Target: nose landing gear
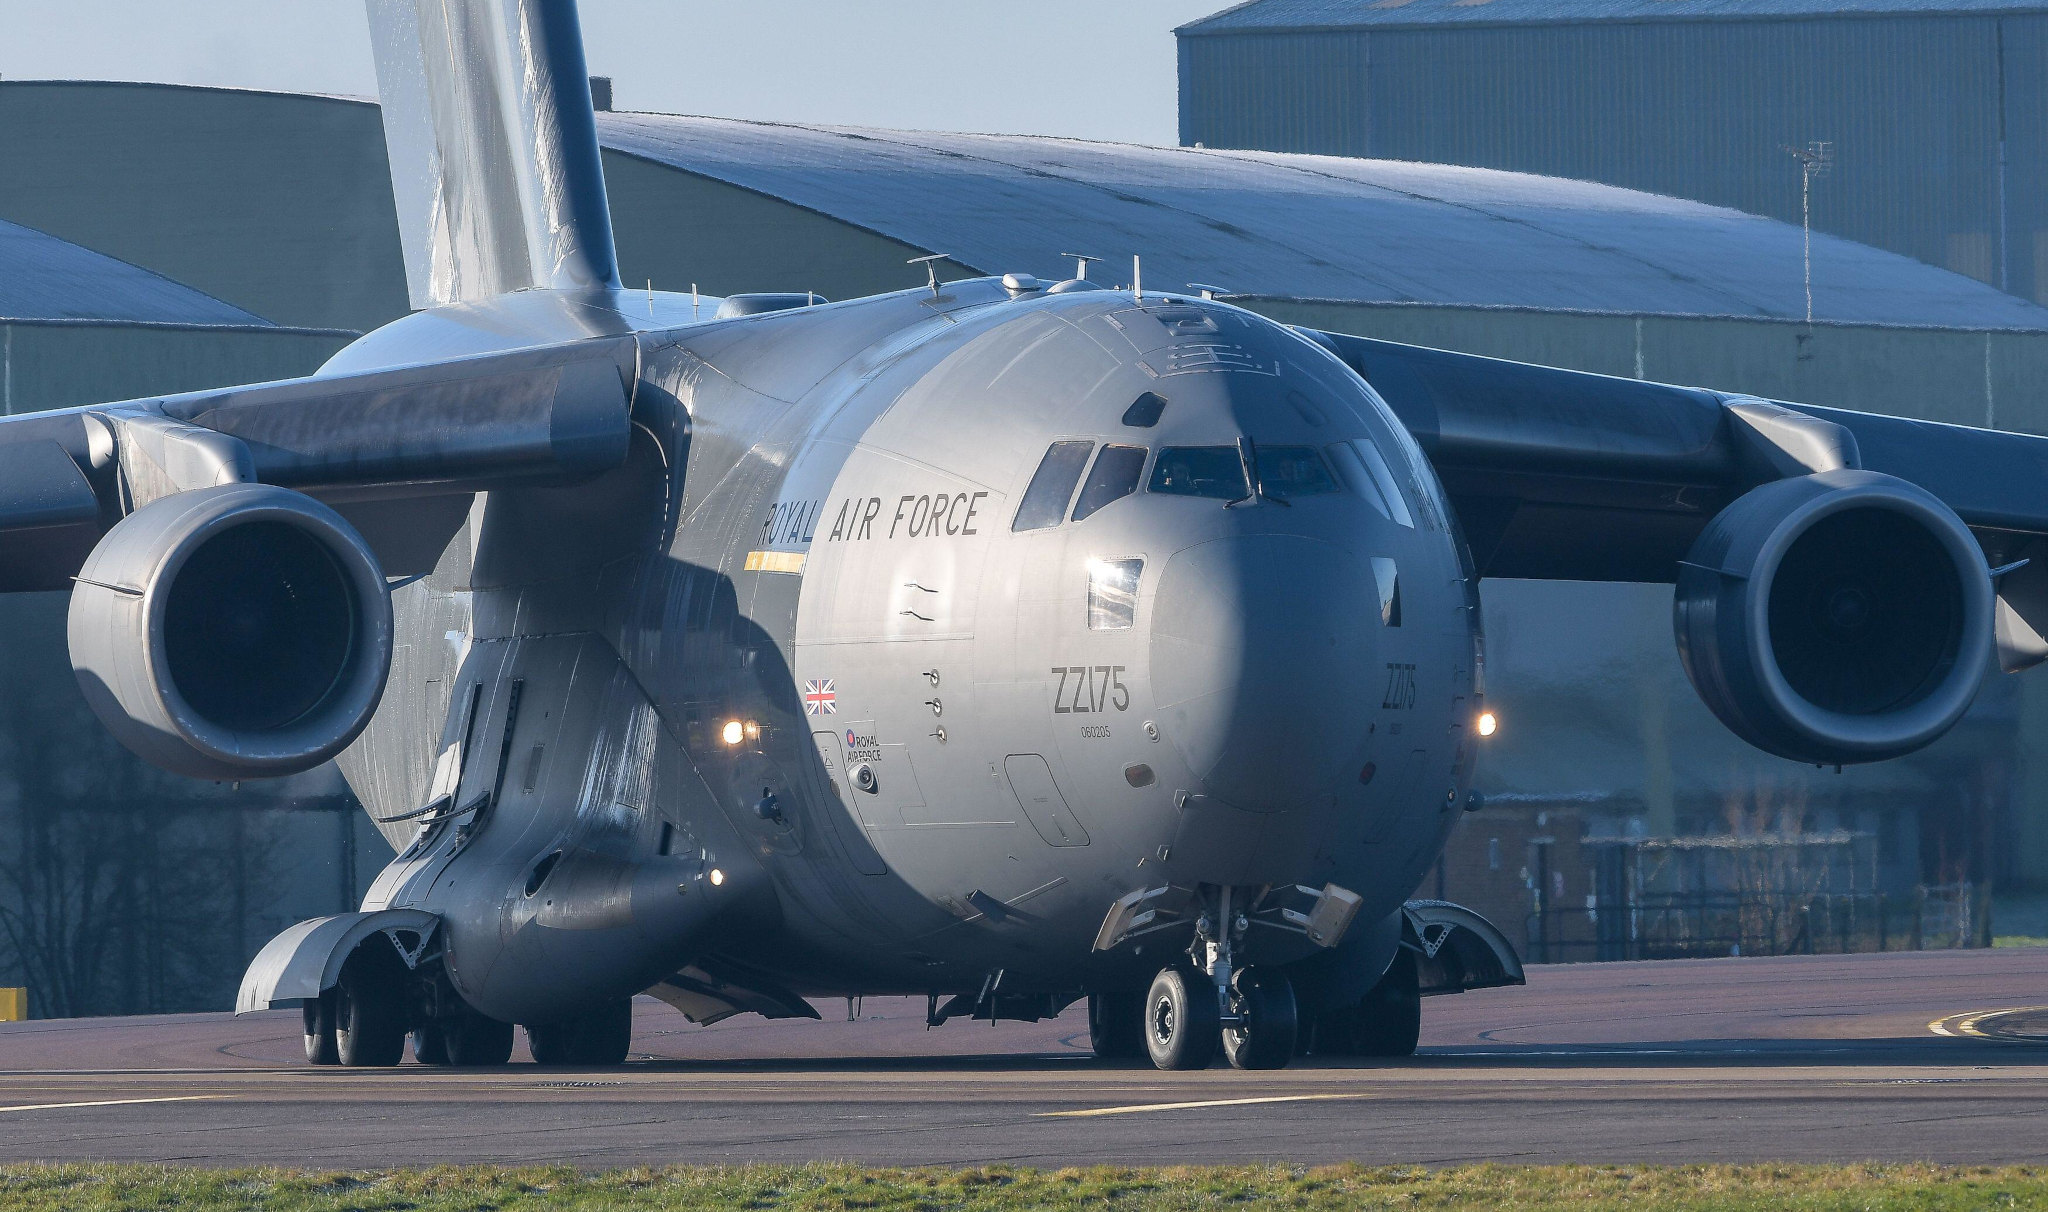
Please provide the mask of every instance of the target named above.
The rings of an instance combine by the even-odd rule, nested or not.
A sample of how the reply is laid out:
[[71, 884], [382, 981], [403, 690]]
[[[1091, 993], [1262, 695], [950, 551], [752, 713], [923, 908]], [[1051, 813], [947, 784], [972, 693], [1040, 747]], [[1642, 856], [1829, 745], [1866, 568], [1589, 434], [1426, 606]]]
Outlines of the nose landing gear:
[[1297, 1005], [1292, 985], [1285, 976], [1252, 967], [1240, 971], [1233, 982], [1230, 998], [1237, 1022], [1222, 1026], [1222, 1046], [1232, 1066], [1241, 1069], [1276, 1069], [1284, 1067], [1295, 1053], [1298, 1033]]
[[1245, 915], [1232, 913], [1230, 887], [1214, 889], [1212, 907], [1198, 920], [1191, 955], [1203, 966], [1173, 965], [1156, 975], [1146, 998], [1143, 1024], [1145, 1048], [1158, 1069], [1198, 1069], [1207, 1067], [1220, 1049], [1236, 1069], [1283, 1068], [1297, 1049], [1298, 1013], [1292, 985], [1284, 975], [1255, 967], [1236, 969], [1233, 957], [1250, 923]]

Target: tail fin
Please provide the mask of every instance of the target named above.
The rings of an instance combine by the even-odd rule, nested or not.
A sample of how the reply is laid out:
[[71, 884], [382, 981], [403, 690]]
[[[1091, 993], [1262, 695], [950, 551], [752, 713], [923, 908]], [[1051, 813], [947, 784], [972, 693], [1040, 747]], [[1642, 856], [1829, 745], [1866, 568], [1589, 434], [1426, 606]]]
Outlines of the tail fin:
[[519, 289], [617, 286], [617, 270], [575, 0], [367, 0], [390, 164], [413, 307], [481, 300]]

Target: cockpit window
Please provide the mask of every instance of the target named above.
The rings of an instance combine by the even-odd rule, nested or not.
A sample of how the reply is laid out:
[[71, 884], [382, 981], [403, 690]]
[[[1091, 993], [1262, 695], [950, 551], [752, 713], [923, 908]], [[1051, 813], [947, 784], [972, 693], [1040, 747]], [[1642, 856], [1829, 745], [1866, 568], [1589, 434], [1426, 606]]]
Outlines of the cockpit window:
[[1331, 446], [1329, 452], [1352, 489], [1385, 517], [1401, 526], [1412, 529], [1415, 523], [1406, 499], [1377, 444], [1368, 438]]
[[1149, 484], [1149, 492], [1215, 498], [1228, 501], [1245, 499], [1249, 494], [1239, 447], [1230, 446], [1170, 447], [1163, 449], [1156, 460]]
[[1072, 520], [1078, 522], [1107, 505], [1136, 491], [1147, 454], [1146, 448], [1111, 444], [1104, 446], [1098, 455], [1073, 510]]
[[1162, 415], [1167, 402], [1165, 398], [1154, 392], [1147, 391], [1139, 395], [1122, 416], [1122, 424], [1129, 427], [1148, 428], [1156, 425]]
[[1093, 558], [1089, 562], [1089, 582], [1087, 602], [1087, 625], [1090, 630], [1106, 630], [1127, 629], [1134, 625], [1138, 588], [1143, 568], [1143, 559], [1102, 560]]
[[1257, 463], [1261, 487], [1267, 495], [1285, 499], [1338, 492], [1339, 487], [1321, 457], [1311, 446], [1269, 446], [1259, 445], [1257, 449]]
[[1053, 443], [1046, 452], [1025, 493], [1013, 522], [1013, 533], [1058, 526], [1065, 517], [1068, 503], [1094, 445], [1092, 441], [1063, 441]]

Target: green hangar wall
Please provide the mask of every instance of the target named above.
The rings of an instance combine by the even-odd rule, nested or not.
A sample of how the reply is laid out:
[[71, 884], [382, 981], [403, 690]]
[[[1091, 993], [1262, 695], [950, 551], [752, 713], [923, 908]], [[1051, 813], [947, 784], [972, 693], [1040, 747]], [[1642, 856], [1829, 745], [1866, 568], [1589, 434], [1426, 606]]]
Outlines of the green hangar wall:
[[1209, 146], [1416, 160], [1516, 170], [1597, 181], [1705, 201], [1796, 223], [1801, 217], [1801, 170], [1787, 149], [1827, 141], [1835, 164], [1812, 191], [1815, 228], [1940, 265], [2038, 301], [2048, 301], [2048, 8], [2027, 0], [1434, 0], [1254, 0], [1179, 29], [1180, 140]]

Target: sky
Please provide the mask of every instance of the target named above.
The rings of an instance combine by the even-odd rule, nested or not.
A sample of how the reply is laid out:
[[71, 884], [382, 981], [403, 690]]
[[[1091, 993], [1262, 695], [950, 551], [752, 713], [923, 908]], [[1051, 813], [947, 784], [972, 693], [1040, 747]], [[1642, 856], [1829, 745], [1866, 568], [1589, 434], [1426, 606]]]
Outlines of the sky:
[[[1042, 135], [1170, 144], [1176, 141], [1176, 61], [1172, 28], [1228, 6], [1223, 0], [580, 0], [591, 72], [614, 77], [615, 108], [769, 120]], [[111, 79], [373, 95], [376, 88], [361, 0], [0, 0], [0, 79]]]

